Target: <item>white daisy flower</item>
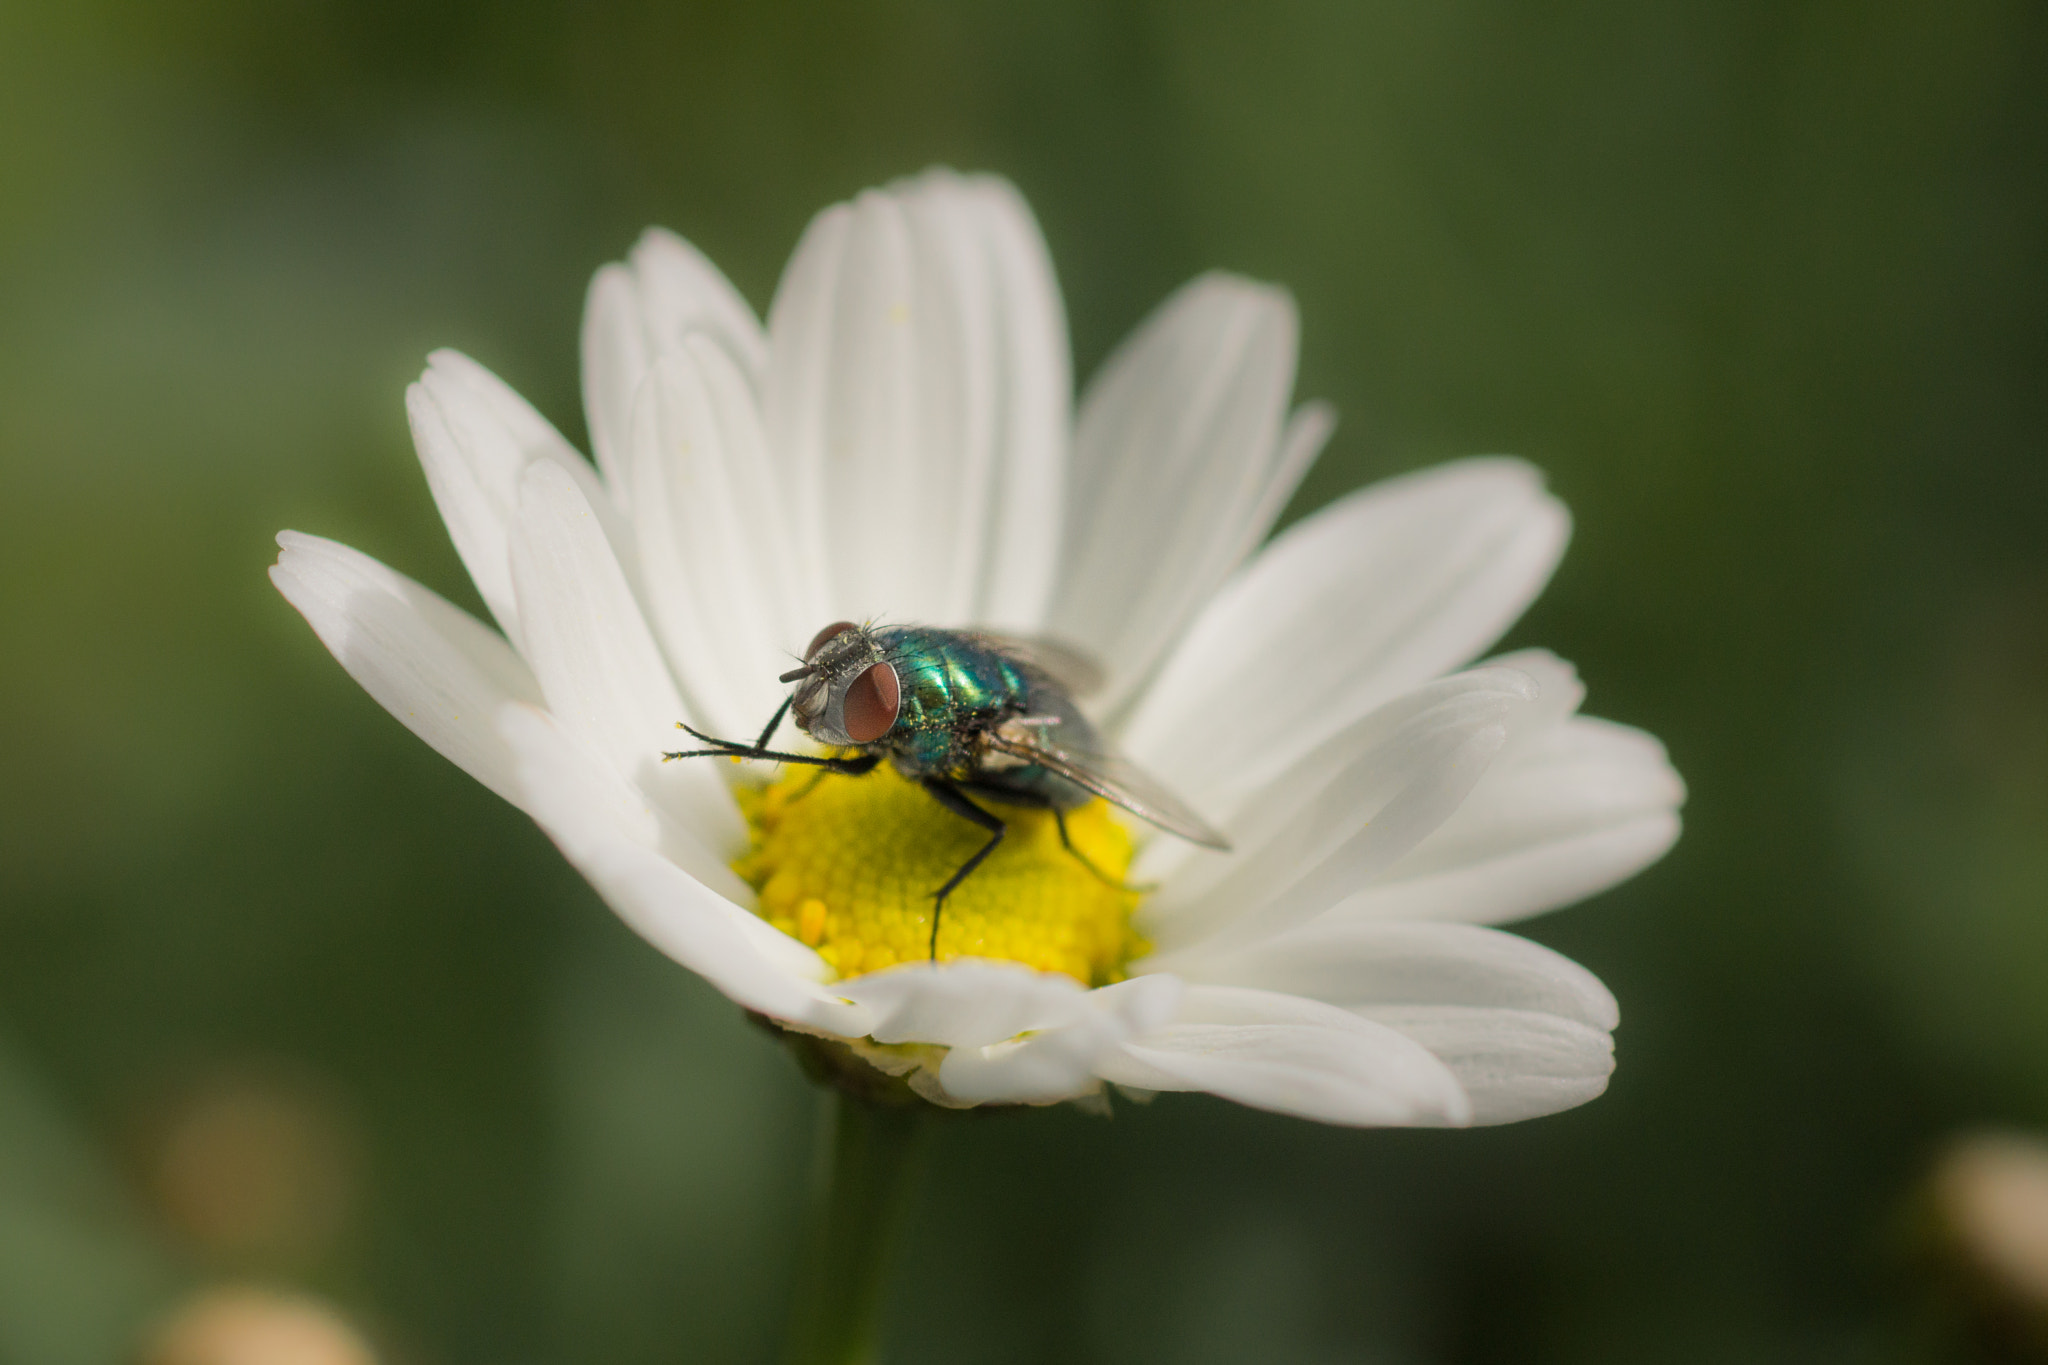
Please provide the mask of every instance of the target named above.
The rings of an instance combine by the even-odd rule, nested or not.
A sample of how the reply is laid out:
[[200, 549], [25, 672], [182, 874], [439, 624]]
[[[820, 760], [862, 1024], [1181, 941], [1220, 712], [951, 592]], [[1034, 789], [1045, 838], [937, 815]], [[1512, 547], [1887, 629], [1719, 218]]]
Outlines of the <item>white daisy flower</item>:
[[[1109, 359], [1072, 412], [1069, 348], [1052, 266], [1030, 210], [1004, 180], [934, 171], [823, 211], [804, 234], [763, 326], [715, 267], [683, 240], [657, 229], [593, 281], [582, 339], [594, 468], [509, 387], [466, 356], [439, 351], [407, 398], [419, 455], [454, 542], [499, 630], [348, 546], [286, 531], [272, 577], [353, 677], [418, 736], [533, 818], [634, 930], [747, 1009], [777, 1022], [844, 1086], [898, 1086], [946, 1106], [1090, 1100], [1109, 1082], [1135, 1091], [1200, 1090], [1273, 1111], [1350, 1125], [1464, 1125], [1539, 1116], [1597, 1096], [1611, 1071], [1616, 1002], [1594, 975], [1552, 951], [1489, 927], [1586, 897], [1640, 870], [1672, 845], [1684, 788], [1651, 735], [1576, 714], [1583, 692], [1570, 666], [1538, 649], [1472, 664], [1530, 604], [1564, 550], [1569, 516], [1530, 465], [1504, 458], [1468, 460], [1362, 489], [1261, 543], [1333, 425], [1324, 406], [1290, 407], [1298, 323], [1284, 291], [1224, 274], [1202, 276], [1175, 294]], [[704, 759], [665, 762], [681, 723], [750, 740], [789, 693], [778, 680], [823, 625], [840, 619], [984, 628], [1071, 642], [1107, 670], [1090, 714], [1124, 754], [1229, 837], [1228, 853], [1198, 848], [1096, 804], [1068, 816], [1075, 844], [1109, 881], [1063, 850], [1044, 812], [1003, 808], [1014, 833], [946, 902], [936, 960], [926, 960], [934, 888], [984, 836], [886, 766], [862, 778]]]

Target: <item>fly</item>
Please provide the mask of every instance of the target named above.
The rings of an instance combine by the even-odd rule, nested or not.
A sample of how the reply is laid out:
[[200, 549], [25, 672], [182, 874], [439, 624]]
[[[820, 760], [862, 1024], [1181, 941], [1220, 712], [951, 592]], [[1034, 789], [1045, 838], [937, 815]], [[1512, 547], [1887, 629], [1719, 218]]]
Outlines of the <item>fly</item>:
[[[1050, 810], [1064, 849], [1098, 876], [1103, 875], [1069, 841], [1064, 814], [1098, 796], [1169, 833], [1216, 850], [1230, 847], [1222, 835], [1152, 778], [1107, 748], [1072, 699], [1101, 684], [1094, 662], [1060, 645], [981, 632], [913, 626], [875, 628], [842, 621], [821, 630], [806, 649], [802, 665], [778, 679], [796, 686], [752, 744], [714, 738], [686, 725], [680, 727], [712, 748], [663, 754], [665, 759], [717, 756], [809, 765], [853, 777], [872, 772], [885, 758], [944, 807], [984, 831], [989, 838], [935, 891], [929, 954], [934, 961], [944, 900], [1000, 845], [1008, 825], [976, 800]], [[792, 716], [799, 731], [845, 754], [818, 756], [782, 752], [769, 747], [784, 718]]]

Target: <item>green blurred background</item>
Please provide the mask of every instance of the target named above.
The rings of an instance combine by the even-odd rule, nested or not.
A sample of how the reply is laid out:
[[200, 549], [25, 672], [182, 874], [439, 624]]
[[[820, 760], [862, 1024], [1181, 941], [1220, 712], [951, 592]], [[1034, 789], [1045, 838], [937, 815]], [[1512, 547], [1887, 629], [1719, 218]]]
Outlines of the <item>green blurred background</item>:
[[1103, 1121], [1064, 1111], [946, 1126], [914, 1212], [889, 1316], [899, 1361], [1856, 1362], [1968, 1359], [1971, 1348], [1913, 1256], [1914, 1192], [1951, 1134], [1985, 1123], [2048, 1127], [2048, 26], [2041, 3], [851, 4], [3, 0], [0, 50], [0, 1362], [120, 1361], [148, 1323], [200, 1286], [243, 1278], [322, 1294], [403, 1363], [750, 1361], [773, 1358], [801, 1213], [814, 1101], [771, 1040], [620, 927], [531, 825], [400, 729], [346, 678], [263, 577], [281, 526], [342, 538], [473, 604], [409, 448], [400, 392], [436, 344], [476, 355], [580, 440], [575, 338], [585, 282], [651, 222], [682, 231], [761, 306], [809, 213], [868, 184], [939, 162], [1009, 174], [1036, 206], [1060, 270], [1082, 375], [1165, 292], [1211, 265], [1287, 283], [1303, 305], [1302, 395], [1333, 399], [1344, 423], [1291, 516], [1383, 474], [1470, 452], [1515, 451], [1544, 465], [1579, 526], [1563, 571], [1510, 643], [1545, 643], [1581, 665], [1595, 712], [1655, 730], [1692, 786], [1686, 838], [1637, 882], [1529, 928], [1602, 974], [1623, 1002], [1619, 1074], [1606, 1098], [1560, 1118], [1472, 1133], [1341, 1132], [1180, 1096]]

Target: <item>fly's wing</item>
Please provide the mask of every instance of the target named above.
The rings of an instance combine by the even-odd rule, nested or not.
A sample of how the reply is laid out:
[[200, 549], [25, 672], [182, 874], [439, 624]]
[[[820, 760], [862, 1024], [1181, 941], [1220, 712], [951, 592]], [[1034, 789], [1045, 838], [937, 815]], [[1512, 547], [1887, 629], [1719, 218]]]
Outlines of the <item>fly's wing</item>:
[[1099, 691], [1107, 680], [1106, 670], [1094, 657], [1079, 647], [1051, 637], [1019, 636], [977, 630], [964, 633], [991, 649], [1004, 654], [1044, 674], [1072, 696], [1084, 697]]
[[1115, 754], [1079, 751], [1054, 745], [1044, 738], [1019, 736], [1013, 733], [992, 733], [984, 740], [989, 747], [1040, 766], [1164, 830], [1202, 846], [1228, 851], [1229, 841], [1154, 778], [1129, 761]]

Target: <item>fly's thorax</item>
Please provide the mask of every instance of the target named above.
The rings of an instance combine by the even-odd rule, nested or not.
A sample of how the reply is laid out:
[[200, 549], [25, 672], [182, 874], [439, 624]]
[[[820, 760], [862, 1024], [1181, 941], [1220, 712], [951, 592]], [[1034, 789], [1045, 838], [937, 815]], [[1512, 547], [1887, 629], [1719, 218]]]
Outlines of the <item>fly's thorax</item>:
[[982, 644], [972, 633], [925, 627], [874, 628], [839, 621], [819, 632], [806, 651], [803, 667], [782, 676], [797, 685], [790, 702], [796, 727], [823, 743], [836, 747], [887, 745], [894, 751], [908, 735], [947, 731], [961, 737], [984, 728], [1024, 703], [1031, 684], [1025, 672], [1012, 660]]
[[1021, 709], [1027, 700], [1028, 679], [1013, 661], [983, 645], [970, 633], [926, 627], [894, 627], [874, 633], [898, 672], [903, 698], [902, 719], [908, 728], [969, 731], [988, 727], [1002, 716]]
[[1016, 752], [1030, 741], [1081, 754], [1099, 752], [1099, 737], [1066, 690], [1047, 673], [981, 633], [922, 626], [867, 627], [840, 621], [818, 633], [806, 653], [804, 667], [784, 677], [799, 682], [791, 707], [799, 728], [824, 744], [886, 754], [896, 771], [912, 779], [944, 778], [985, 794], [1008, 792], [1026, 804], [1073, 810], [1091, 798], [1087, 789]]

